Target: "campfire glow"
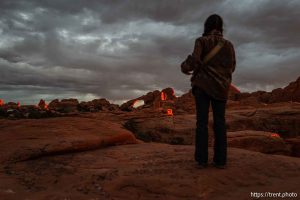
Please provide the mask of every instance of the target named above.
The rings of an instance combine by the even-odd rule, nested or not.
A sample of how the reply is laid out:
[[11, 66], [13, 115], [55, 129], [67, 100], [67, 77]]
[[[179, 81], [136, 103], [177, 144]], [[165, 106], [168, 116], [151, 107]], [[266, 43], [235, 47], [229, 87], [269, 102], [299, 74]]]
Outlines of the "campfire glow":
[[275, 133], [272, 133], [271, 136], [272, 137], [280, 138], [279, 134]]
[[[161, 94], [161, 102], [160, 106], [162, 107], [166, 107], [163, 105], [166, 105], [168, 102], [167, 98], [167, 94], [166, 93], [162, 91]], [[167, 110], [163, 109], [167, 116], [173, 116], [173, 110], [170, 108], [165, 109]], [[173, 93], [174, 95], [174, 90], [172, 91]]]
[[167, 100], [167, 95], [163, 92], [161, 92], [161, 100], [163, 101]]
[[4, 104], [4, 100], [0, 99], [0, 106], [3, 106]]
[[167, 109], [167, 115], [169, 116], [173, 116], [173, 110], [171, 109]]

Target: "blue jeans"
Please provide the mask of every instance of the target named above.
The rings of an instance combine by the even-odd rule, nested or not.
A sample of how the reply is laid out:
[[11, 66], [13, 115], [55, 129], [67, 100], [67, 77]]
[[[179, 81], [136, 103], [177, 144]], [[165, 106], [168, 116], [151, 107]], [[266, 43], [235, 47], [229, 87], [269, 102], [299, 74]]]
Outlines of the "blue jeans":
[[208, 129], [209, 107], [211, 102], [213, 114], [214, 143], [214, 154], [213, 161], [218, 165], [225, 165], [227, 158], [227, 140], [225, 116], [226, 100], [222, 101], [223, 100], [217, 100], [211, 97], [201, 89], [195, 86], [194, 85], [192, 92], [195, 98], [197, 119], [196, 128], [195, 154], [195, 160], [200, 164], [204, 164], [208, 162]]

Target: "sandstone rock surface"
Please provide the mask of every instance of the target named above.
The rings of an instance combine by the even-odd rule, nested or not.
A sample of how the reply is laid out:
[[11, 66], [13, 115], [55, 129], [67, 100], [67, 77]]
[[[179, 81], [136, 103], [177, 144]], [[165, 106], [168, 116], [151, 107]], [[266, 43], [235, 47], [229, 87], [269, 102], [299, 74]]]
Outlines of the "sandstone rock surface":
[[100, 148], [111, 145], [133, 143], [138, 143], [132, 133], [126, 130], [119, 124], [114, 123], [110, 121], [98, 120], [82, 117], [62, 117], [60, 118], [56, 118], [33, 120], [19, 120], [15, 121], [7, 120], [0, 120], [0, 131], [1, 135], [0, 150], [0, 162], [6, 162], [27, 160], [45, 156], [61, 154]]
[[[229, 148], [227, 169], [223, 170], [217, 169], [211, 166], [205, 169], [199, 169], [193, 159], [194, 147], [187, 145], [172, 145], [152, 143], [139, 144], [115, 146], [101, 149], [57, 156], [50, 156], [24, 162], [20, 162], [5, 166], [0, 172], [0, 196], [4, 200], [34, 199], [74, 199], [78, 200], [95, 199], [161, 199], [184, 200], [188, 199], [195, 200], [202, 199], [206, 200], [231, 199], [250, 199], [250, 192], [263, 192], [267, 191], [274, 192], [283, 191], [300, 193], [298, 185], [300, 177], [300, 160], [292, 157], [273, 155], [268, 155], [235, 148]], [[212, 149], [209, 149], [209, 159], [212, 160]]]

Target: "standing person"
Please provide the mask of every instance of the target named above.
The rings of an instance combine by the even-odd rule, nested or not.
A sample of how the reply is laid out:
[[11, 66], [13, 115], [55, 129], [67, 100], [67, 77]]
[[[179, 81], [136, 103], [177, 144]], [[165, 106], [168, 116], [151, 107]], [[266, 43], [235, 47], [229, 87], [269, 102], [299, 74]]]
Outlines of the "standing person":
[[219, 15], [213, 14], [206, 19], [204, 26], [204, 32], [202, 36], [196, 39], [193, 53], [181, 64], [181, 71], [188, 75], [192, 75], [191, 82], [192, 88], [192, 92], [195, 98], [197, 119], [196, 128], [195, 155], [195, 160], [199, 163], [199, 168], [203, 168], [207, 167], [208, 159], [208, 125], [209, 107], [211, 103], [213, 114], [214, 144], [214, 150], [213, 165], [218, 168], [225, 168], [227, 159], [227, 137], [225, 117], [225, 110], [233, 73], [235, 69], [236, 63], [234, 47], [231, 42], [223, 38], [223, 20]]

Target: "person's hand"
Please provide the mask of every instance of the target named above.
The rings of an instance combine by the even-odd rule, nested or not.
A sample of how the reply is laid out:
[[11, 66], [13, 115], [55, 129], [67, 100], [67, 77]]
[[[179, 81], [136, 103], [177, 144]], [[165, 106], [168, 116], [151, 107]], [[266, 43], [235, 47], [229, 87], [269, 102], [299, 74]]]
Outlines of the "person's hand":
[[193, 74], [192, 71], [187, 71], [189, 72], [184, 72], [184, 74], [188, 75], [192, 75]]
[[190, 55], [189, 54], [185, 61], [181, 64], [181, 71], [186, 75], [192, 75], [193, 73], [193, 71], [195, 67], [195, 63], [194, 58]]

